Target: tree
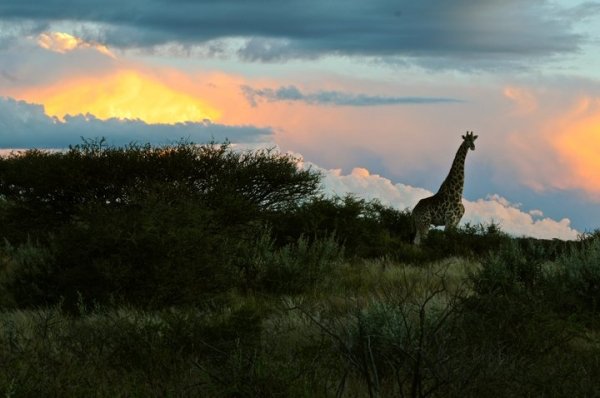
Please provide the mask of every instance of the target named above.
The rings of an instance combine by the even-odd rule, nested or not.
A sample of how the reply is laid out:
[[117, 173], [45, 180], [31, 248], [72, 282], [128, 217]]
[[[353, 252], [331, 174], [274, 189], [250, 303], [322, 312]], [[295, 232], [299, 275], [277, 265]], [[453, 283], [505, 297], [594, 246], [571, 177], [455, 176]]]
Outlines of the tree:
[[21, 241], [26, 238], [19, 230], [38, 236], [76, 219], [81, 208], [93, 204], [111, 208], [141, 205], [148, 196], [162, 195], [167, 202], [185, 194], [191, 200], [201, 201], [205, 206], [220, 213], [228, 223], [244, 223], [260, 217], [263, 212], [282, 211], [316, 194], [321, 176], [312, 170], [302, 170], [297, 167], [298, 160], [292, 156], [281, 154], [271, 149], [254, 151], [234, 151], [229, 143], [200, 145], [184, 142], [170, 146], [132, 145], [124, 147], [108, 147], [101, 141], [87, 141], [62, 152], [41, 151], [36, 149], [0, 158], [0, 197], [4, 201], [1, 209], [4, 227], [0, 227], [2, 237]]

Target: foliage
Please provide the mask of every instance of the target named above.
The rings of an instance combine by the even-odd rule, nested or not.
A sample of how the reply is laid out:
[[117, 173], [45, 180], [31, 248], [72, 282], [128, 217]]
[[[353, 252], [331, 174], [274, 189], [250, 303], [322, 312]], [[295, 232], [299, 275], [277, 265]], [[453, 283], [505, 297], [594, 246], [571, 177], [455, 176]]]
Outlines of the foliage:
[[16, 248], [6, 241], [0, 253], [0, 298], [0, 302], [4, 307], [27, 306], [52, 303], [59, 299], [52, 290], [52, 279], [55, 273], [53, 256], [48, 248], [28, 241]]
[[510, 242], [507, 246], [498, 252], [491, 253], [482, 261], [482, 270], [474, 277], [474, 290], [478, 293], [484, 295], [500, 295], [529, 294], [533, 295], [542, 291], [538, 288], [545, 282], [542, 270], [542, 264], [536, 259], [531, 258], [520, 248], [516, 242]]
[[345, 246], [347, 256], [351, 257], [368, 258], [379, 257], [400, 251], [410, 240], [411, 228], [410, 214], [406, 211], [400, 211], [375, 201], [368, 201], [348, 195], [342, 198], [338, 197], [328, 198], [322, 196], [302, 203], [299, 207], [280, 216], [278, 222], [272, 222], [273, 232], [279, 244], [296, 241], [301, 235], [314, 239], [327, 238], [333, 235]]
[[558, 317], [541, 301], [520, 300], [518, 295], [479, 294], [472, 291], [465, 274], [459, 287], [451, 283], [456, 262], [428, 265], [426, 270], [390, 262], [384, 262], [370, 272], [379, 272], [383, 285], [367, 291], [349, 286], [338, 272], [354, 272], [354, 265], [339, 265], [321, 276], [330, 282], [323, 285], [319, 296], [306, 292], [295, 296], [242, 294], [211, 308], [184, 307], [147, 311], [133, 307], [109, 307], [79, 303], [77, 316], [67, 315], [60, 306], [31, 310], [0, 313], [0, 393], [16, 397], [30, 397], [44, 395], [69, 396], [156, 396], [269, 397], [338, 396], [379, 397], [393, 396], [426, 397], [533, 396], [594, 396], [598, 393], [596, 375], [600, 370], [600, 341], [596, 335], [585, 336], [573, 324]]
[[3, 359], [0, 363], [0, 390], [7, 396], [29, 397], [54, 395], [59, 396], [162, 396], [176, 394], [202, 395], [208, 376], [200, 369], [199, 358], [206, 364], [217, 367], [239, 355], [238, 349], [241, 345], [250, 351], [260, 342], [261, 318], [254, 309], [242, 306], [229, 311], [205, 312], [182, 310], [151, 313], [129, 309], [114, 311], [99, 309], [82, 313], [79, 318], [66, 317], [59, 306], [41, 310], [3, 314], [0, 319], [0, 351]]
[[165, 201], [173, 199], [173, 195], [185, 194], [192, 200], [201, 201], [206, 207], [217, 212], [223, 222], [239, 224], [256, 219], [260, 212], [285, 209], [315, 194], [318, 188], [319, 175], [309, 170], [299, 170], [294, 157], [267, 150], [241, 152], [232, 150], [229, 144], [196, 145], [184, 142], [176, 145], [157, 147], [133, 144], [126, 147], [110, 147], [103, 145], [103, 141], [93, 141], [72, 147], [67, 152], [52, 152], [33, 150], [0, 158], [0, 197], [6, 202], [3, 207], [5, 219], [0, 231], [9, 240], [23, 241], [27, 235], [43, 236], [45, 232], [54, 230], [77, 219], [82, 207], [97, 206], [115, 209], [143, 206], [145, 198], [155, 193], [166, 194]]
[[439, 230], [431, 230], [423, 244], [429, 251], [431, 257], [436, 258], [442, 258], [449, 255], [465, 257], [480, 257], [500, 249], [512, 240], [509, 236], [501, 231], [498, 225], [493, 223], [485, 225], [481, 224], [477, 225], [467, 224], [458, 228], [451, 229], [443, 233]]
[[[429, 271], [425, 273], [425, 279], [416, 283], [405, 275], [398, 290], [384, 290], [382, 298], [356, 313], [347, 329], [349, 336], [340, 348], [355, 372], [364, 380], [370, 396], [402, 396], [423, 397], [440, 394], [444, 391], [449, 392], [448, 385], [463, 383], [462, 377], [468, 373], [464, 367], [457, 367], [453, 359], [462, 354], [463, 347], [455, 346], [457, 335], [456, 330], [459, 325], [459, 303], [462, 291], [449, 292], [445, 271], [440, 273]], [[343, 338], [336, 336], [341, 343]], [[468, 366], [477, 366], [475, 362]]]
[[553, 284], [557, 298], [556, 302], [564, 311], [568, 311], [574, 314], [590, 313], [596, 316], [600, 313], [600, 237], [595, 235], [581, 241], [581, 245], [578, 249], [573, 248], [559, 258], [558, 263], [551, 275]]
[[272, 293], [295, 294], [314, 289], [322, 278], [327, 276], [335, 264], [341, 262], [343, 255], [343, 249], [335, 240], [333, 236], [311, 242], [302, 235], [296, 242], [288, 244], [280, 248], [276, 248], [269, 230], [265, 230], [257, 239], [250, 250], [245, 249], [238, 261], [238, 267], [242, 270], [242, 274], [246, 284], [245, 287]]

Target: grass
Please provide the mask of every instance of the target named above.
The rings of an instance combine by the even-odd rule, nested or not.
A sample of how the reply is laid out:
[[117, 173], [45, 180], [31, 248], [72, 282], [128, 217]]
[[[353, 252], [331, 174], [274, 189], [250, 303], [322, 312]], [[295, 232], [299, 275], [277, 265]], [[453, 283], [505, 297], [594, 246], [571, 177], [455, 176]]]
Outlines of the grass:
[[[6, 396], [36, 396], [43, 395], [78, 396], [92, 394], [99, 396], [163, 396], [167, 395], [262, 396], [329, 396], [339, 389], [340, 380], [348, 379], [343, 389], [359, 391], [360, 381], [349, 381], [348, 374], [358, 370], [346, 365], [347, 354], [339, 344], [342, 338], [351, 346], [360, 317], [398, 301], [391, 292], [397, 291], [417, 297], [443, 279], [448, 282], [446, 294], [454, 294], [475, 264], [453, 259], [422, 267], [406, 266], [381, 260], [339, 264], [332, 278], [327, 278], [306, 293], [290, 296], [230, 293], [228, 306], [211, 310], [174, 308], [170, 310], [149, 312], [131, 308], [86, 308], [82, 305], [78, 316], [66, 315], [59, 306], [44, 309], [7, 311], [0, 314], [0, 341], [2, 349], [0, 367], [0, 386]], [[273, 389], [279, 384], [283, 390]]]
[[[212, 308], [175, 307], [159, 311], [146, 311], [130, 307], [79, 307], [79, 314], [69, 315], [58, 306], [33, 310], [14, 310], [0, 313], [0, 392], [7, 397], [60, 396], [66, 397], [87, 396], [123, 397], [142, 396], [276, 397], [496, 396], [565, 395], [567, 387], [577, 396], [592, 396], [596, 393], [593, 372], [600, 370], [600, 336], [596, 330], [583, 327], [576, 332], [562, 333], [558, 318], [525, 319], [518, 325], [496, 314], [500, 302], [478, 299], [478, 308], [466, 310], [465, 303], [474, 298], [473, 277], [481, 271], [483, 265], [473, 260], [450, 258], [419, 266], [404, 264], [384, 259], [338, 263], [308, 290], [294, 295], [231, 291], [226, 300]], [[514, 327], [516, 336], [533, 341], [531, 352], [489, 331]], [[547, 342], [557, 340], [538, 353], [537, 334], [544, 327]]]

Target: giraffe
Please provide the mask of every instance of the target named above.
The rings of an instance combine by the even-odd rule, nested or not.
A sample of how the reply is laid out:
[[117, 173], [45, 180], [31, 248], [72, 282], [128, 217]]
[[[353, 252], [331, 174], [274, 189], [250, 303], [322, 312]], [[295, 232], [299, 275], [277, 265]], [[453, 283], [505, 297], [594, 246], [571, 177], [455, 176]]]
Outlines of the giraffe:
[[462, 136], [463, 140], [457, 152], [448, 175], [440, 187], [437, 193], [429, 197], [420, 200], [412, 211], [412, 217], [416, 232], [414, 243], [418, 246], [427, 235], [431, 225], [438, 226], [445, 226], [446, 229], [455, 227], [459, 222], [464, 213], [464, 207], [462, 203], [462, 195], [464, 183], [464, 165], [468, 149], [475, 150], [474, 142], [478, 136], [467, 131], [466, 135]]

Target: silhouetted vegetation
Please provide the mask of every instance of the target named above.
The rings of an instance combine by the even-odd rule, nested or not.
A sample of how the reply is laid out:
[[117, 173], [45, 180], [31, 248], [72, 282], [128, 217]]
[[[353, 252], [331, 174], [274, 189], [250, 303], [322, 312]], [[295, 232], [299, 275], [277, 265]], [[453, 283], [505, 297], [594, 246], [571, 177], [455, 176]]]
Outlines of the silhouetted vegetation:
[[108, 147], [101, 141], [91, 141], [62, 152], [29, 151], [0, 159], [0, 393], [12, 397], [64, 396], [359, 397], [599, 396], [600, 360], [600, 233], [587, 234], [575, 242], [510, 237], [497, 225], [466, 225], [450, 231], [432, 230], [420, 247], [410, 243], [414, 233], [409, 211], [354, 197], [325, 197], [319, 189], [320, 174], [297, 168], [297, 159], [271, 150], [235, 151], [228, 144]]

